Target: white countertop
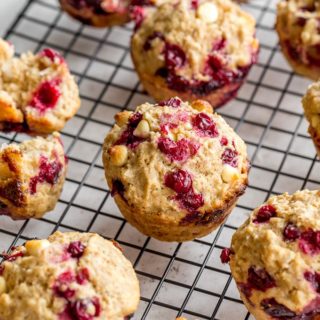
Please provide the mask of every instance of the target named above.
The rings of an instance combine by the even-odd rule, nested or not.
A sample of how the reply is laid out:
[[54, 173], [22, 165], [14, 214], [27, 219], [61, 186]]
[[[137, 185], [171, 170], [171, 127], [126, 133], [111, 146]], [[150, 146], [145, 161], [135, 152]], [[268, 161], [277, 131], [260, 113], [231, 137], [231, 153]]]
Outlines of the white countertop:
[[20, 12], [22, 8], [28, 0], [1, 0], [0, 3], [0, 36], [3, 36], [6, 32], [15, 18]]

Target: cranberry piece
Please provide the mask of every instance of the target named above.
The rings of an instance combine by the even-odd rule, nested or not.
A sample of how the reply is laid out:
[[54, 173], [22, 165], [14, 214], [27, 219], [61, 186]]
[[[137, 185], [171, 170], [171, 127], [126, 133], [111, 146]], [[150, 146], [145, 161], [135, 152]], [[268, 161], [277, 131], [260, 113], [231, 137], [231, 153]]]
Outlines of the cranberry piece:
[[2, 265], [0, 265], [0, 276], [2, 276], [4, 272], [5, 267]]
[[283, 233], [285, 240], [289, 241], [293, 241], [297, 240], [300, 236], [300, 231], [297, 226], [291, 223], [288, 223], [283, 232]]
[[145, 11], [143, 7], [139, 6], [133, 6], [133, 7], [130, 12], [131, 19], [135, 22], [135, 25], [134, 30], [136, 31], [139, 29], [145, 18]]
[[80, 269], [76, 276], [76, 280], [78, 284], [82, 285], [86, 283], [89, 279], [89, 270], [87, 268], [84, 268]]
[[210, 55], [208, 59], [208, 63], [212, 70], [217, 72], [218, 71], [224, 67], [224, 64], [222, 60], [219, 56], [215, 55]]
[[238, 165], [238, 152], [229, 148], [226, 148], [223, 153], [222, 156], [222, 160], [224, 164], [227, 164], [233, 167], [237, 167]]
[[34, 91], [33, 97], [30, 103], [30, 106], [36, 109], [40, 112], [42, 113], [49, 109], [53, 109], [56, 105], [61, 95], [60, 88], [58, 87], [60, 83], [60, 81], [56, 80], [52, 80], [50, 81], [46, 81], [41, 84], [35, 92]]
[[[171, 73], [170, 72], [166, 78], [168, 86], [170, 89], [175, 90], [179, 92], [185, 92], [191, 89], [191, 85], [189, 81], [183, 77]], [[157, 74], [159, 71], [158, 69]], [[162, 70], [161, 68], [160, 70]]]
[[218, 131], [216, 125], [212, 119], [207, 114], [203, 113], [198, 113], [193, 119], [193, 126], [198, 132], [199, 133], [204, 136], [208, 136], [213, 138], [218, 136]]
[[302, 233], [299, 242], [299, 247], [302, 252], [306, 254], [314, 255], [316, 254], [320, 254], [320, 231], [314, 231], [311, 229], [308, 230]]
[[220, 140], [221, 147], [222, 146], [227, 146], [228, 144], [228, 139], [227, 138], [223, 136]]
[[168, 138], [164, 137], [160, 137], [158, 141], [158, 146], [161, 152], [168, 156], [168, 158], [172, 161], [185, 161], [187, 160], [196, 154], [200, 146], [199, 144], [190, 140], [184, 138], [176, 142]]
[[248, 271], [248, 284], [254, 289], [265, 292], [266, 291], [271, 288], [276, 286], [275, 280], [269, 275], [265, 269], [257, 269], [256, 267], [252, 266], [251, 266]]
[[178, 193], [185, 193], [189, 191], [191, 189], [192, 185], [192, 179], [189, 173], [186, 171], [180, 169], [176, 171], [168, 174], [167, 174], [165, 178], [165, 185], [173, 190]]
[[123, 183], [119, 180], [113, 180], [112, 184], [112, 188], [111, 195], [114, 196], [117, 194], [118, 194], [122, 197], [124, 198], [125, 187], [124, 187]]
[[271, 205], [263, 205], [259, 210], [256, 217], [253, 221], [255, 223], [263, 223], [268, 222], [271, 218], [276, 216], [276, 209]]
[[63, 166], [58, 159], [58, 157], [56, 154], [56, 158], [53, 162], [49, 162], [48, 158], [44, 156], [41, 156], [40, 159], [39, 172], [37, 176], [31, 178], [30, 180], [29, 189], [30, 187], [30, 192], [33, 196], [37, 191], [37, 184], [46, 182], [52, 185], [56, 184], [60, 175], [61, 169], [62, 171]]
[[224, 39], [221, 39], [217, 41], [213, 44], [212, 51], [219, 51], [223, 50], [226, 46], [226, 39], [222, 38]]
[[72, 298], [75, 294], [75, 290], [70, 288], [69, 285], [76, 280], [74, 276], [70, 270], [68, 270], [61, 274], [60, 274], [53, 287], [53, 289], [56, 295], [62, 297], [66, 299], [68, 299]]
[[153, 5], [153, 2], [150, 0], [131, 0], [131, 1], [130, 5], [133, 6], [146, 6]]
[[165, 53], [165, 63], [167, 67], [167, 68], [172, 70], [180, 68], [184, 66], [186, 62], [186, 56], [184, 52], [178, 45], [166, 43], [165, 50], [164, 55]]
[[177, 198], [185, 209], [186, 209], [190, 212], [194, 212], [195, 211], [202, 206], [203, 206], [204, 202], [203, 196], [200, 194], [195, 194], [193, 190], [192, 191], [185, 194], [179, 194], [177, 197]]
[[304, 276], [307, 281], [310, 282], [315, 291], [320, 294], [320, 273], [313, 273], [308, 271], [304, 273]]
[[132, 114], [129, 120], [128, 126], [127, 126], [126, 130], [122, 133], [120, 137], [115, 143], [115, 145], [127, 145], [129, 148], [134, 149], [141, 143], [147, 139], [136, 137], [133, 133], [135, 129], [138, 125], [142, 118], [143, 117], [141, 113], [137, 112], [133, 114]]
[[221, 251], [220, 258], [221, 262], [224, 264], [229, 263], [230, 261], [230, 257], [232, 253], [232, 250], [229, 248], [225, 248]]
[[101, 308], [99, 300], [96, 296], [95, 298], [91, 299], [83, 299], [75, 301], [72, 305], [71, 313], [74, 315], [75, 319], [80, 320], [91, 320], [95, 317], [99, 316], [101, 312]]
[[71, 242], [68, 247], [67, 250], [71, 255], [71, 257], [76, 258], [80, 258], [83, 254], [86, 247], [87, 246], [83, 245], [80, 241], [74, 241], [76, 242]]
[[54, 50], [49, 48], [45, 48], [38, 54], [42, 57], [45, 57], [49, 58], [52, 62], [56, 62], [54, 61], [56, 60], [61, 63], [64, 62], [64, 58], [58, 52]]
[[295, 24], [301, 27], [304, 27], [307, 21], [307, 19], [303, 17], [297, 17], [296, 20]]
[[157, 38], [158, 38], [164, 41], [165, 39], [162, 33], [160, 32], [155, 31], [152, 35], [149, 36], [143, 46], [143, 48], [146, 52], [147, 51], [151, 49], [151, 43]]
[[193, 10], [197, 10], [197, 9], [199, 5], [199, 0], [191, 0], [191, 7]]
[[180, 107], [182, 102], [181, 99], [180, 99], [176, 97], [177, 98], [171, 98], [168, 100], [162, 101], [157, 104], [160, 106], [169, 106], [175, 108], [176, 108]]
[[4, 262], [5, 261], [14, 262], [16, 260], [20, 257], [23, 257], [24, 255], [24, 253], [20, 251], [15, 253], [11, 254], [2, 253], [4, 254], [2, 254]]
[[261, 306], [266, 314], [267, 313], [270, 316], [276, 319], [281, 319], [285, 320], [292, 319], [297, 319], [294, 317], [298, 316], [296, 314], [285, 306], [281, 304], [277, 303], [277, 301], [273, 298], [269, 299], [265, 299], [261, 301]]

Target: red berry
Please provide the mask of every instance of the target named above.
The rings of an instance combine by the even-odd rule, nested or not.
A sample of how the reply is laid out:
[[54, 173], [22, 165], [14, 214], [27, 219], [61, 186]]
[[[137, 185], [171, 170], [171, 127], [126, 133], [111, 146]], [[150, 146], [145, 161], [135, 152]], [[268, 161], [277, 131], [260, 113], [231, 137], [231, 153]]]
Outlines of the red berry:
[[71, 257], [76, 258], [80, 258], [83, 254], [86, 247], [87, 246], [83, 245], [80, 241], [74, 241], [76, 242], [71, 242], [68, 247], [67, 250], [71, 255]]
[[299, 238], [301, 233], [297, 226], [291, 223], [288, 223], [283, 232], [284, 238], [289, 241], [293, 241]]
[[227, 146], [228, 144], [228, 139], [227, 138], [223, 136], [220, 140], [221, 147], [222, 146]]
[[69, 269], [61, 274], [60, 274], [53, 287], [55, 294], [66, 299], [68, 299], [72, 298], [75, 294], [75, 290], [70, 288], [70, 284], [75, 281], [75, 278], [73, 274]]
[[82, 285], [86, 283], [89, 279], [89, 270], [87, 268], [84, 268], [80, 269], [76, 276], [76, 280], [78, 284]]
[[265, 292], [266, 291], [271, 288], [276, 286], [275, 280], [269, 275], [265, 269], [259, 269], [255, 267], [251, 266], [248, 271], [248, 285], [250, 286], [254, 289]]
[[168, 174], [167, 174], [165, 178], [165, 185], [173, 190], [178, 193], [186, 193], [191, 189], [192, 185], [192, 179], [190, 175], [187, 171], [181, 170], [180, 169], [176, 171]]
[[291, 319], [294, 320], [300, 320], [305, 319], [302, 317], [296, 318], [297, 315], [292, 311], [287, 308], [287, 307], [279, 303], [273, 298], [269, 299], [265, 299], [261, 301], [261, 306], [265, 313], [267, 313], [271, 318], [276, 319], [282, 320], [280, 319], [287, 320]]
[[[75, 319], [80, 320], [93, 320], [94, 318], [99, 316], [101, 312], [101, 308], [100, 303], [98, 298], [95, 298], [91, 299], [82, 299], [78, 300], [73, 303], [71, 308], [71, 312], [75, 318]], [[91, 309], [93, 309], [93, 313], [91, 313]]]
[[56, 60], [61, 63], [65, 62], [64, 61], [64, 58], [58, 52], [54, 50], [49, 48], [45, 48], [38, 54], [42, 57], [48, 57], [53, 63]]
[[224, 164], [227, 164], [233, 167], [237, 167], [238, 165], [238, 152], [229, 148], [226, 148], [223, 153], [222, 156], [222, 160]]
[[202, 194], [195, 194], [193, 190], [191, 192], [184, 194], [182, 194], [178, 195], [177, 199], [179, 199], [184, 208], [188, 210], [189, 212], [193, 212], [200, 208], [200, 207], [204, 205], [204, 200]]
[[193, 126], [198, 132], [199, 133], [204, 136], [215, 137], [219, 136], [218, 135], [218, 131], [216, 125], [211, 118], [207, 114], [203, 113], [198, 113], [193, 119]]
[[157, 32], [155, 32], [147, 38], [146, 42], [144, 43], [143, 48], [146, 52], [147, 51], [151, 49], [151, 44], [153, 41], [154, 40], [158, 38], [164, 41], [165, 39], [162, 33], [155, 31]]
[[52, 80], [50, 81], [46, 81], [41, 84], [35, 92], [34, 91], [33, 97], [30, 103], [30, 106], [36, 109], [40, 112], [42, 113], [49, 109], [53, 109], [56, 105], [61, 95], [60, 89], [58, 85], [60, 84], [60, 81], [56, 80]]
[[225, 248], [221, 251], [220, 258], [221, 262], [224, 264], [225, 264], [230, 262], [230, 256], [232, 253], [231, 249], [227, 248]]
[[178, 45], [166, 43], [165, 50], [165, 61], [167, 68], [172, 70], [174, 69], [178, 69], [184, 66], [186, 62], [186, 56], [184, 52]]
[[301, 235], [299, 242], [299, 247], [302, 252], [306, 254], [314, 255], [316, 254], [320, 254], [320, 231], [314, 231], [311, 229], [308, 230], [303, 232]]
[[320, 273], [307, 271], [307, 272], [304, 273], [304, 276], [307, 281], [310, 282], [315, 291], [320, 294]]
[[191, 0], [191, 7], [193, 10], [197, 10], [197, 9], [199, 5], [199, 0]]
[[175, 108], [176, 108], [180, 107], [182, 102], [181, 99], [177, 98], [171, 98], [168, 100], [162, 101], [157, 104], [160, 106], [169, 106]]
[[255, 223], [263, 223], [268, 222], [271, 218], [276, 216], [276, 209], [271, 205], [263, 205], [259, 210], [256, 217], [253, 221]]

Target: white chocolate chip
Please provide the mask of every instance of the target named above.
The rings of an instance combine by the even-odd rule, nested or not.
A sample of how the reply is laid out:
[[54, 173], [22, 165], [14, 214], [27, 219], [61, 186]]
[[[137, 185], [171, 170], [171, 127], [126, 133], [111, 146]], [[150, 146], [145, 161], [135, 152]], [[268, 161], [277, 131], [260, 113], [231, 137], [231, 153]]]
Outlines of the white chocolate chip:
[[127, 124], [131, 115], [132, 115], [132, 112], [128, 111], [124, 111], [117, 113], [115, 116], [115, 120], [118, 126], [122, 127], [123, 126]]
[[111, 148], [109, 152], [110, 154], [111, 163], [116, 166], [123, 166], [126, 162], [128, 158], [128, 149], [126, 146], [122, 145], [116, 145]]
[[29, 255], [38, 256], [41, 252], [42, 251], [50, 246], [50, 242], [47, 240], [31, 240], [26, 242], [25, 247]]
[[6, 289], [6, 282], [4, 278], [0, 276], [0, 295], [4, 293], [5, 293]]
[[214, 4], [210, 2], [206, 2], [202, 4], [201, 4], [197, 10], [197, 16], [201, 19], [208, 23], [214, 23], [218, 18], [218, 10], [215, 4]]
[[143, 138], [147, 138], [149, 136], [150, 132], [150, 128], [149, 123], [145, 120], [141, 120], [138, 125], [136, 129], [134, 130], [133, 134], [138, 137]]
[[239, 171], [238, 169], [233, 167], [229, 165], [225, 165], [223, 166], [222, 175], [222, 180], [226, 183], [232, 182], [233, 181], [239, 179], [240, 175]]

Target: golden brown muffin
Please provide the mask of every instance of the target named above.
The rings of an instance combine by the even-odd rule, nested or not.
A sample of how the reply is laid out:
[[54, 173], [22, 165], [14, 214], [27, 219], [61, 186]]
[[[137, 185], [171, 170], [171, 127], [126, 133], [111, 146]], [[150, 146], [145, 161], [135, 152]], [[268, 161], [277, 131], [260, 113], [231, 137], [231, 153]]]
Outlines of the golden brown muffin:
[[219, 115], [213, 113], [212, 108], [208, 102], [198, 100], [190, 104], [183, 102], [178, 98], [173, 98], [155, 105], [146, 103], [137, 107], [135, 112], [124, 111], [116, 115], [116, 124], [106, 137], [103, 149], [103, 158], [107, 182], [118, 206], [128, 222], [145, 234], [166, 241], [185, 241], [205, 236], [222, 224], [233, 209], [239, 196], [244, 193], [247, 184], [248, 164], [245, 144], [241, 139], [226, 123]]
[[257, 320], [305, 319], [316, 320], [320, 319], [320, 191], [313, 191], [305, 190], [296, 192], [292, 195], [286, 194], [272, 197], [264, 204], [253, 212], [250, 218], [239, 229], [233, 236], [231, 249], [225, 249], [222, 253], [222, 261], [227, 262], [230, 258], [230, 267], [244, 303]]
[[316, 0], [281, 0], [278, 4], [277, 20], [276, 25], [276, 29], [278, 33], [281, 47], [283, 53], [295, 72], [317, 81], [320, 76], [320, 35], [318, 25], [320, 17], [320, 2]]
[[32, 240], [17, 248], [5, 257], [4, 261], [0, 266], [0, 319], [5, 320], [19, 319], [46, 320], [123, 320], [137, 309], [139, 301], [139, 284], [131, 264], [123, 255], [119, 248], [111, 241], [106, 240], [96, 234], [75, 232], [65, 233], [56, 232], [46, 240]]
[[15, 219], [40, 218], [46, 213], [54, 209], [62, 190], [65, 179], [67, 166], [63, 147], [58, 133], [55, 133], [45, 139], [40, 137], [29, 140], [19, 144], [3, 145], [0, 150], [0, 215], [7, 215]]
[[320, 82], [317, 82], [310, 85], [302, 101], [303, 102], [304, 112], [307, 119], [309, 123], [309, 132], [312, 138], [317, 151], [319, 158], [320, 156]]
[[12, 131], [25, 132], [35, 134], [49, 134], [55, 131], [61, 130], [69, 119], [74, 116], [80, 106], [80, 99], [77, 85], [61, 55], [52, 49], [45, 49], [35, 55], [31, 53], [22, 54], [20, 58], [12, 58], [13, 51], [13, 47], [4, 41], [0, 41], [0, 130], [5, 131]]
[[183, 0], [176, 3], [176, 1], [166, 2], [146, 14], [141, 13], [142, 18], [138, 22], [137, 29], [132, 38], [131, 52], [133, 61], [143, 86], [150, 95], [157, 101], [165, 100], [177, 95], [188, 102], [200, 98], [209, 101], [214, 108], [219, 107], [235, 96], [243, 82], [252, 64], [256, 62], [259, 46], [258, 42], [255, 36], [255, 21], [250, 15], [241, 10], [238, 5], [228, 0], [201, 0], [197, 1]]

